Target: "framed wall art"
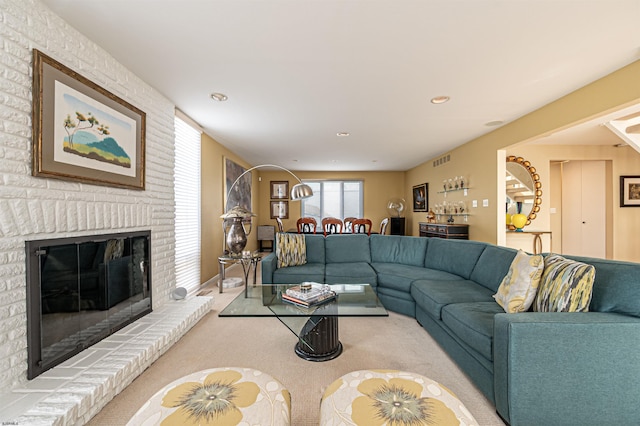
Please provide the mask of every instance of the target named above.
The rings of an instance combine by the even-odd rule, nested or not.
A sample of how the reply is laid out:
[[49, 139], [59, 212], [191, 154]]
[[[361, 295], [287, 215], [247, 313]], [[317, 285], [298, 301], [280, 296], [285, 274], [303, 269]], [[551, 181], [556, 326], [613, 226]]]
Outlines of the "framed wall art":
[[143, 190], [145, 186], [145, 140], [146, 114], [142, 111], [38, 50], [33, 49], [33, 131], [32, 176], [54, 178], [93, 184]]
[[640, 207], [640, 176], [620, 176], [620, 207]]
[[424, 183], [419, 185], [413, 186], [413, 212], [426, 212], [428, 209], [428, 183]]
[[[251, 201], [252, 173], [250, 172], [241, 177], [239, 177], [248, 170], [228, 158], [225, 157], [224, 162], [225, 190], [225, 196], [224, 200], [225, 204], [225, 210], [234, 208], [236, 206], [240, 206], [251, 212]], [[234, 183], [239, 178], [240, 178], [234, 187], [231, 188]], [[232, 189], [231, 193], [228, 192]]]
[[270, 204], [271, 219], [279, 218], [284, 219], [289, 219], [289, 208], [288, 201], [271, 201]]
[[288, 199], [289, 195], [289, 181], [271, 181], [270, 183], [271, 199]]

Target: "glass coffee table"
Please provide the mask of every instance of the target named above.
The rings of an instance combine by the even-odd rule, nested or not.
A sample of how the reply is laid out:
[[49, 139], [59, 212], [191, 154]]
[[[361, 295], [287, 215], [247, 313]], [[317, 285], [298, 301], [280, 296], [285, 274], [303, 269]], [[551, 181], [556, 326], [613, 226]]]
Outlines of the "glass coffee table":
[[342, 352], [343, 348], [338, 336], [338, 318], [351, 316], [355, 317], [366, 316], [388, 316], [388, 313], [369, 284], [338, 284], [330, 285], [331, 289], [337, 293], [337, 299], [323, 304], [307, 308], [301, 307], [282, 301], [281, 294], [295, 284], [264, 284], [248, 288], [247, 298], [241, 293], [224, 309], [219, 313], [220, 317], [275, 317], [298, 337], [298, 341], [295, 347], [295, 353], [301, 358], [311, 361], [327, 361], [338, 357]]

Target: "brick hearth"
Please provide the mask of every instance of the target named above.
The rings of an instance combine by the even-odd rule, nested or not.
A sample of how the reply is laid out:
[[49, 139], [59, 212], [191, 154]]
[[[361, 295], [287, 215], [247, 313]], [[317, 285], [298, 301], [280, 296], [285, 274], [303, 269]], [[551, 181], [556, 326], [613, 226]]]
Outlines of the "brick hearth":
[[30, 381], [24, 386], [0, 395], [0, 422], [4, 424], [33, 425], [83, 425], [98, 412], [177, 341], [206, 314], [212, 309], [213, 297], [197, 296], [185, 300], [168, 302], [161, 307], [61, 364]]

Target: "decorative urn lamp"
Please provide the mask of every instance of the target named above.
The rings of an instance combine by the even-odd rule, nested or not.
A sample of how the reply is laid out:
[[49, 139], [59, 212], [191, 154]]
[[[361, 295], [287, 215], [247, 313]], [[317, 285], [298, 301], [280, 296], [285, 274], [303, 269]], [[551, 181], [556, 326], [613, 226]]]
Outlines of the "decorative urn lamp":
[[515, 214], [511, 216], [511, 224], [516, 228], [516, 232], [523, 232], [523, 229], [527, 222], [527, 216], [523, 214]]
[[256, 216], [254, 213], [240, 206], [236, 206], [224, 214], [220, 216], [223, 220], [223, 227], [225, 238], [229, 252], [233, 255], [240, 255], [244, 249], [247, 243], [247, 235], [249, 235], [251, 231], [251, 223], [249, 220], [249, 230], [245, 230], [245, 220]]

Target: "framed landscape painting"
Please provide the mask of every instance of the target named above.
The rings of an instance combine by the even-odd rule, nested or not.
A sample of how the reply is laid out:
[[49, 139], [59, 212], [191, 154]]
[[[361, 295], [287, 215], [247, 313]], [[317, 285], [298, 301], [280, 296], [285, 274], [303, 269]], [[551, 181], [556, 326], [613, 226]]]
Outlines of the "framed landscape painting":
[[145, 136], [146, 114], [142, 111], [38, 50], [33, 49], [33, 128], [32, 176], [54, 178], [101, 185], [143, 190], [145, 186]]

